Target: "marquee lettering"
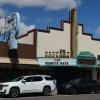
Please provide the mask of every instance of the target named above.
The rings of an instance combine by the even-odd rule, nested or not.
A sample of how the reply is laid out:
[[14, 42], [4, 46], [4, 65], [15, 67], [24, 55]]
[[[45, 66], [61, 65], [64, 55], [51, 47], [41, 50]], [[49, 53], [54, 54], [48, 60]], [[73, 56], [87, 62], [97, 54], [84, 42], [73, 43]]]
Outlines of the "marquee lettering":
[[69, 57], [69, 52], [65, 53], [67, 52], [65, 50], [62, 50], [58, 51], [51, 51], [53, 52], [49, 51], [46, 51], [45, 53], [45, 57], [48, 58], [64, 58]]

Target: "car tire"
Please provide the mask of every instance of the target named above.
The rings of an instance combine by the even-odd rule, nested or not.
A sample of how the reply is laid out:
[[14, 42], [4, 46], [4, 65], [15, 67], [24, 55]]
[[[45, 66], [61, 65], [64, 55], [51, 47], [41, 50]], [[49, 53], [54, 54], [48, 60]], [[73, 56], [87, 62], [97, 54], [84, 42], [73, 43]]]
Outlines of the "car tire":
[[50, 96], [51, 94], [51, 88], [49, 87], [44, 87], [43, 90], [43, 95], [46, 96]]
[[9, 94], [10, 97], [14, 98], [19, 96], [19, 89], [17, 88], [11, 88]]

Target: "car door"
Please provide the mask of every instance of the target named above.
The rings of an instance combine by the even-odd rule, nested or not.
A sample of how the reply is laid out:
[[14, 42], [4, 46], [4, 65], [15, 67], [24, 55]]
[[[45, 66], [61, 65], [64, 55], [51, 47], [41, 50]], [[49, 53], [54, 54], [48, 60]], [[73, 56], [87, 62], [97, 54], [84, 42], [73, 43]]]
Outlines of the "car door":
[[84, 79], [86, 80], [85, 91], [85, 92], [89, 93], [93, 91], [94, 87], [95, 87], [92, 81], [93, 80], [86, 78], [88, 79]]
[[78, 90], [80, 93], [83, 93], [87, 91], [87, 80], [83, 79], [81, 79], [78, 85], [77, 84]]
[[91, 79], [88, 81], [89, 87], [87, 87], [91, 90], [88, 91], [93, 92], [96, 90], [96, 81]]
[[30, 88], [33, 88], [33, 92], [42, 92], [44, 84], [43, 79], [43, 77], [39, 76], [34, 76], [32, 79], [32, 87]]
[[34, 90], [32, 84], [33, 86], [32, 77], [28, 77], [26, 78], [23, 80], [22, 79], [21, 85], [21, 89], [23, 93], [30, 93]]

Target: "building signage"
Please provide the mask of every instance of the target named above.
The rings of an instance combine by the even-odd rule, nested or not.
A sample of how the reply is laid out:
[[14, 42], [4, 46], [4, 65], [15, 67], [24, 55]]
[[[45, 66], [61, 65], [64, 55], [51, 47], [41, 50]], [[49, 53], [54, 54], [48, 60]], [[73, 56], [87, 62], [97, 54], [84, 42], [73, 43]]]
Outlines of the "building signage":
[[65, 58], [70, 56], [70, 52], [66, 52], [66, 50], [62, 49], [58, 50], [60, 51], [45, 51], [45, 58]]
[[89, 67], [87, 66], [92, 67], [96, 67], [96, 57], [94, 56], [95, 55], [90, 52], [86, 51], [87, 52], [80, 52], [80, 53], [77, 57], [77, 65], [81, 67], [84, 66], [85, 67]]
[[84, 64], [89, 65], [95, 65], [96, 64], [96, 60], [90, 59], [78, 59], [77, 62], [78, 60], [78, 64], [83, 64], [86, 65]]
[[76, 59], [74, 58], [37, 58], [38, 62], [41, 66], [76, 66]]

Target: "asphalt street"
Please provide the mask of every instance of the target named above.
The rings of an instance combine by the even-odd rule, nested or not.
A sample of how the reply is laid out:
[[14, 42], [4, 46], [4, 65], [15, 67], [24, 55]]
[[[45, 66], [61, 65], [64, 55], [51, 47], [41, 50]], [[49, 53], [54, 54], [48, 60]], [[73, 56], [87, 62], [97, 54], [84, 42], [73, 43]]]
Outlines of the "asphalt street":
[[0, 97], [0, 100], [100, 100], [100, 94], [79, 94], [77, 95], [63, 95], [49, 96], [23, 96], [16, 98]]

